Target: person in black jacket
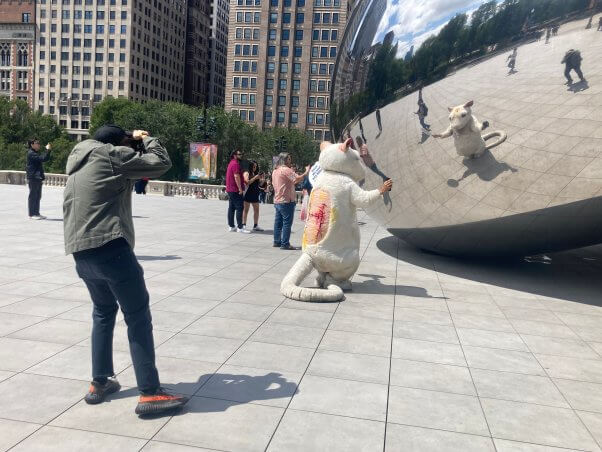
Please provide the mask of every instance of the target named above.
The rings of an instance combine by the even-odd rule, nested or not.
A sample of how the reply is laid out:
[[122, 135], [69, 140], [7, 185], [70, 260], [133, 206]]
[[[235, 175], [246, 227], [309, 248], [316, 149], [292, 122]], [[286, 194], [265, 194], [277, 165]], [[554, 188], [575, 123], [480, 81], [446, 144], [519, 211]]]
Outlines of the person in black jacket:
[[26, 169], [26, 173], [29, 189], [28, 205], [29, 219], [41, 220], [47, 217], [40, 215], [40, 203], [42, 191], [42, 184], [45, 177], [43, 163], [50, 159], [51, 145], [49, 144], [46, 145], [46, 152], [40, 152], [40, 144], [39, 139], [35, 138], [28, 141], [28, 147]]

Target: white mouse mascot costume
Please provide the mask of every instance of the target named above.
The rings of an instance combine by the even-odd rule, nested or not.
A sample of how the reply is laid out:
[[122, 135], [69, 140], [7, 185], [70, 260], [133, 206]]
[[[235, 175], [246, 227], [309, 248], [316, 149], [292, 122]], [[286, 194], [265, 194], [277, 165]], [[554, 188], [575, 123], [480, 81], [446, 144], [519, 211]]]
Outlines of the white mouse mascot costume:
[[[359, 254], [360, 234], [356, 211], [358, 207], [365, 208], [379, 200], [383, 192], [389, 189], [386, 184], [380, 189], [365, 191], [357, 183], [365, 177], [365, 167], [358, 152], [350, 147], [351, 139], [344, 143], [328, 144], [321, 151], [319, 161], [322, 171], [317, 178], [310, 196], [307, 219], [303, 237], [303, 253], [281, 282], [281, 293], [288, 298], [310, 302], [340, 301], [344, 298], [343, 290], [351, 289], [351, 278], [357, 270], [360, 260]], [[314, 268], [318, 271], [317, 284], [320, 288], [310, 288], [300, 287], [301, 282]]]

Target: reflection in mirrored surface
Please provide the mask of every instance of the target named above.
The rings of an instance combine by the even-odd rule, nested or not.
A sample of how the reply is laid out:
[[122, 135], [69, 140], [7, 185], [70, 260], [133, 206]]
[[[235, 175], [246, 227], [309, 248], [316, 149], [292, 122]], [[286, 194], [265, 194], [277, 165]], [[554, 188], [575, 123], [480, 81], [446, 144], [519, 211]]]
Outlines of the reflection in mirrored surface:
[[331, 125], [334, 137], [353, 139], [368, 169], [364, 188], [377, 188], [386, 177], [395, 180], [392, 194], [368, 213], [397, 236], [417, 246], [440, 253], [458, 255], [524, 255], [602, 243], [602, 57], [602, 2], [591, 0], [511, 0], [482, 2], [471, 0], [445, 1], [409, 0], [359, 0], [353, 9], [340, 48], [331, 91]]

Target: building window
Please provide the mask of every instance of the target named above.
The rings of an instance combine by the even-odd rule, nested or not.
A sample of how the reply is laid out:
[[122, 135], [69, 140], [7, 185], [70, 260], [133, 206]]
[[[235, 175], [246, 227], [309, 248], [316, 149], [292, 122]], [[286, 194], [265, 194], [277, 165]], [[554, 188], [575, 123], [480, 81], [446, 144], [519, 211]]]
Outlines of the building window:
[[332, 30], [331, 33], [331, 41], [336, 41], [338, 37], [338, 30]]
[[264, 122], [271, 123], [272, 121], [272, 112], [270, 111], [266, 111], [264, 114]]
[[253, 88], [251, 89], [256, 88], [257, 81], [258, 80], [254, 77], [250, 79], [250, 87]]
[[249, 110], [248, 115], [248, 120], [250, 121], [254, 121], [255, 119], [255, 111], [253, 110]]
[[281, 46], [281, 50], [280, 55], [283, 57], [288, 57], [289, 55], [289, 46]]
[[281, 40], [289, 40], [290, 38], [290, 30], [288, 29], [283, 29], [281, 35]]
[[301, 72], [301, 63], [294, 63], [293, 66], [293, 72], [296, 74], [300, 74]]
[[303, 30], [296, 30], [295, 33], [295, 39], [298, 41], [302, 41], [303, 39]]
[[285, 79], [280, 79], [279, 82], [279, 89], [284, 90], [287, 88], [287, 80]]
[[286, 96], [278, 96], [278, 106], [286, 106]]
[[314, 17], [313, 22], [314, 24], [318, 24], [320, 23], [321, 15], [320, 13], [314, 13]]
[[31, 14], [29, 13], [22, 13], [22, 22], [25, 23], [30, 23], [31, 18]]
[[333, 13], [332, 16], [332, 23], [335, 24], [339, 23], [339, 14], [337, 13]]
[[265, 105], [268, 106], [272, 106], [273, 104], [273, 96], [271, 95], [266, 95], [265, 98]]
[[297, 59], [298, 58], [302, 57], [302, 47], [300, 46], [295, 46], [294, 51], [294, 55]]
[[303, 24], [304, 22], [304, 13], [300, 12], [301, 13], [296, 13], [296, 23], [299, 24]]
[[300, 90], [300, 80], [297, 79], [293, 79], [292, 88], [292, 89], [296, 91]]
[[288, 71], [288, 63], [281, 63], [280, 66], [280, 73], [287, 73]]
[[299, 105], [299, 96], [292, 96], [291, 99], [291, 106], [296, 107], [300, 106]]
[[266, 89], [273, 89], [274, 83], [274, 79], [267, 79], [266, 82]]
[[270, 73], [274, 73], [275, 71], [275, 63], [273, 62], [268, 62], [267, 65], [267, 72]]
[[251, 105], [255, 105], [256, 103], [256, 95], [254, 94], [249, 94], [249, 104]]
[[233, 80], [233, 86], [234, 88], [238, 88], [240, 85], [240, 77], [234, 77]]
[[273, 24], [277, 23], [278, 15], [277, 13], [270, 13], [269, 22], [269, 23], [273, 23]]
[[337, 48], [335, 47], [331, 47], [330, 50], [330, 57], [332, 58], [336, 58], [336, 56]]
[[28, 76], [27, 71], [17, 71], [17, 90], [20, 91], [27, 91], [28, 87], [28, 82], [27, 84]]
[[283, 112], [278, 112], [277, 117], [277, 122], [280, 123], [284, 123], [285, 121], [285, 113]]
[[285, 24], [289, 24], [291, 19], [291, 13], [283, 13], [282, 20], [283, 23]]
[[276, 48], [275, 46], [268, 46], [268, 56], [272, 56], [271, 57], [275, 56], [275, 52]]
[[294, 124], [298, 123], [298, 113], [296, 112], [291, 112], [290, 121], [293, 125]]
[[269, 32], [269, 40], [276, 40], [276, 30], [274, 29], [270, 29]]

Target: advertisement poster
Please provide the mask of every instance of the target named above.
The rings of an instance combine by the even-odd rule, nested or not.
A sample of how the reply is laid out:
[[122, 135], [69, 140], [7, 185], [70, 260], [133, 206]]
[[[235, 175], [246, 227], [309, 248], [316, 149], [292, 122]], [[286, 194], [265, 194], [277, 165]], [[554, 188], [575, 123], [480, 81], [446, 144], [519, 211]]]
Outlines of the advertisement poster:
[[216, 179], [217, 155], [217, 145], [209, 143], [191, 143], [189, 149], [190, 154], [189, 163], [189, 179], [198, 181], [199, 180]]

